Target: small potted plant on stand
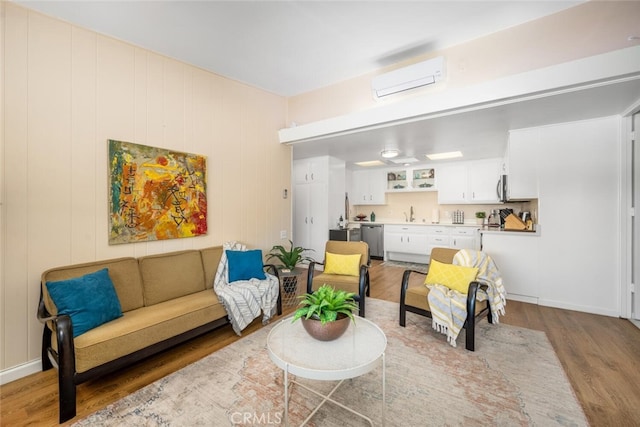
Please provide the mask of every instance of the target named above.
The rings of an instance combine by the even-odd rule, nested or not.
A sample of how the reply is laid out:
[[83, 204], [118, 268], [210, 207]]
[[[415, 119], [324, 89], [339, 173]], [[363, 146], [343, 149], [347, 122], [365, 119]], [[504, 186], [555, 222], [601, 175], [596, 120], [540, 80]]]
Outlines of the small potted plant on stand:
[[483, 225], [486, 217], [486, 212], [482, 211], [480, 211], [475, 213], [476, 221], [478, 225]]
[[301, 319], [305, 330], [313, 337], [322, 341], [329, 341], [337, 339], [345, 332], [349, 325], [350, 320], [356, 322], [352, 311], [357, 310], [357, 305], [353, 297], [355, 294], [340, 290], [336, 290], [331, 286], [324, 284], [313, 293], [300, 296], [301, 300], [300, 305], [301, 307], [297, 309], [293, 317], [292, 322]]
[[[292, 241], [289, 239], [290, 248], [288, 249], [281, 245], [274, 245], [271, 250], [266, 256], [267, 260], [275, 258], [279, 260], [282, 265], [278, 267], [281, 273], [282, 279], [282, 283], [285, 294], [289, 295], [293, 294], [294, 298], [297, 290], [298, 277], [301, 271], [295, 267], [300, 263], [306, 261], [313, 261], [312, 257], [305, 256], [304, 253], [312, 250], [298, 246], [294, 246]], [[292, 299], [285, 296], [285, 304], [290, 305]]]

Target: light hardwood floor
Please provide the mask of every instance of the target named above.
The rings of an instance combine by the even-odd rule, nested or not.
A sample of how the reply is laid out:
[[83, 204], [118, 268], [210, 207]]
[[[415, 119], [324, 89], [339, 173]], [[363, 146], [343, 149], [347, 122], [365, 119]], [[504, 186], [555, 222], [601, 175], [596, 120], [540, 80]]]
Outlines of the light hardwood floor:
[[[543, 331], [547, 334], [566, 372], [591, 425], [596, 426], [640, 426], [640, 330], [626, 320], [545, 307], [513, 301], [508, 301], [506, 316], [501, 318], [502, 323]], [[77, 420], [160, 378], [193, 362], [239, 339], [228, 326], [218, 330], [197, 338], [112, 375], [79, 385], [77, 401]], [[49, 370], [6, 384], [0, 388], [0, 421], [2, 426], [19, 426], [26, 425], [49, 426], [58, 425], [56, 370]], [[402, 268], [383, 266], [375, 260], [371, 269], [371, 297], [398, 302]], [[260, 321], [255, 321], [244, 334], [250, 333], [260, 328]]]

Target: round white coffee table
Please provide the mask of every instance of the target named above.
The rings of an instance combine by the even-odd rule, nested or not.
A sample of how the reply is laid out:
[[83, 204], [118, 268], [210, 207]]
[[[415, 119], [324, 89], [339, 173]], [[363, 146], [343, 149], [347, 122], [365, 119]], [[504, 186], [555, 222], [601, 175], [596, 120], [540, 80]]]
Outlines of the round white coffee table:
[[[373, 426], [372, 419], [332, 399], [331, 396], [344, 380], [362, 375], [374, 369], [378, 362], [382, 361], [382, 421], [384, 426], [385, 416], [385, 353], [387, 340], [383, 331], [371, 321], [361, 317], [356, 317], [355, 323], [351, 323], [344, 335], [333, 341], [324, 342], [312, 338], [305, 330], [300, 321], [291, 322], [292, 317], [287, 317], [274, 326], [267, 337], [267, 347], [270, 358], [284, 373], [284, 422], [288, 426], [288, 417], [289, 383], [296, 384], [324, 399], [301, 425], [306, 424], [325, 402], [329, 401], [365, 419]], [[289, 374], [312, 380], [337, 380], [341, 381], [326, 396], [294, 380], [289, 381]]]

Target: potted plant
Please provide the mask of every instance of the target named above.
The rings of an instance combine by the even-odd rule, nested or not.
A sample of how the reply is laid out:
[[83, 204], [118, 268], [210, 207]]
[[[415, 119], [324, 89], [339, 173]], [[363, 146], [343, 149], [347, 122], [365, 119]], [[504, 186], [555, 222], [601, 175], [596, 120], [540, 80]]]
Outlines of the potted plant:
[[475, 216], [477, 220], [477, 224], [482, 225], [484, 224], [484, 221], [486, 217], [486, 212], [482, 211], [479, 211], [475, 213]]
[[353, 297], [356, 294], [340, 290], [336, 290], [330, 286], [325, 284], [310, 294], [306, 294], [301, 296], [300, 306], [293, 315], [292, 322], [301, 319], [305, 329], [310, 335], [319, 340], [328, 341], [336, 339], [342, 335], [348, 327], [350, 320], [355, 322], [353, 311], [357, 309], [357, 305]]
[[283, 287], [286, 293], [291, 293], [296, 291], [297, 287], [297, 275], [294, 270], [298, 264], [304, 261], [313, 261], [313, 258], [303, 255], [307, 251], [312, 251], [311, 249], [307, 249], [299, 246], [294, 246], [292, 241], [290, 239], [290, 248], [288, 249], [281, 245], [274, 245], [271, 250], [266, 256], [267, 260], [275, 258], [279, 260], [282, 266], [278, 266], [283, 273], [294, 273], [283, 276]]

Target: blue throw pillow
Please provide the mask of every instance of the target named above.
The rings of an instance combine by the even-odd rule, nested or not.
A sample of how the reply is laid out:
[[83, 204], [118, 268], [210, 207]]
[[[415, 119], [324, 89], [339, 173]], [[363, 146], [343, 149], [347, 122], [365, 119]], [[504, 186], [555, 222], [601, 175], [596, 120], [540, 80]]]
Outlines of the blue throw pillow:
[[58, 314], [65, 314], [71, 317], [74, 338], [102, 324], [123, 316], [121, 306], [107, 268], [80, 277], [46, 283], [47, 289], [58, 310]]
[[258, 249], [255, 250], [239, 251], [226, 250], [226, 253], [228, 261], [228, 272], [229, 282], [232, 282], [242, 280], [249, 280], [253, 278], [261, 280], [267, 279], [263, 269], [263, 262], [262, 251]]

